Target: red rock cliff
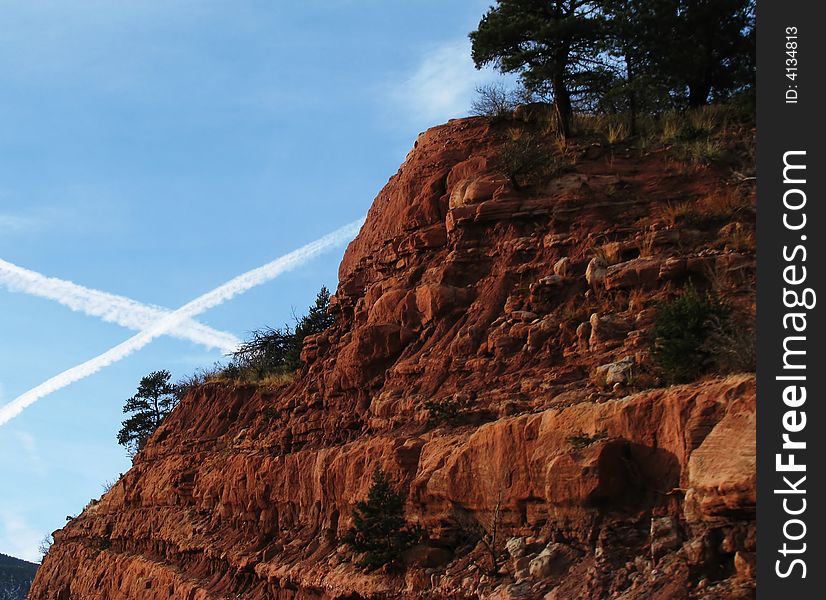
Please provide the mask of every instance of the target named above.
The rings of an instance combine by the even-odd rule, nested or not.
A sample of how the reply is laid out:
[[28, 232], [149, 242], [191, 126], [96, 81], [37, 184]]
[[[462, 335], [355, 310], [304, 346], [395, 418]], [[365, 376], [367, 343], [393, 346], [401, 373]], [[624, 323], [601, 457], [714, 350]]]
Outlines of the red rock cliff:
[[[710, 376], [691, 386], [655, 387], [648, 350], [654, 304], [687, 282], [714, 287], [743, 311], [753, 310], [754, 250], [736, 241], [754, 228], [751, 210], [684, 219], [675, 206], [706, 206], [711, 195], [754, 193], [736, 186], [725, 166], [687, 168], [674, 163], [665, 150], [643, 154], [618, 146], [583, 145], [567, 149], [571, 167], [541, 183], [515, 191], [494, 165], [505, 127], [480, 119], [456, 120], [425, 132], [374, 203], [362, 231], [346, 250], [333, 306], [337, 324], [304, 344], [306, 366], [289, 387], [275, 390], [207, 383], [190, 394], [158, 430], [127, 474], [58, 533], [32, 588], [30, 599], [167, 599], [550, 598], [750, 598], [754, 594], [755, 389], [752, 375]], [[374, 466], [381, 465], [407, 497], [407, 516], [427, 530], [426, 540], [409, 553], [404, 574], [360, 573], [341, 541], [355, 502], [365, 497]], [[471, 534], [477, 523], [489, 529], [493, 513], [503, 559], [499, 574], [489, 574], [486, 550]], [[454, 424], [429, 422], [426, 402], [437, 402], [459, 414]]]

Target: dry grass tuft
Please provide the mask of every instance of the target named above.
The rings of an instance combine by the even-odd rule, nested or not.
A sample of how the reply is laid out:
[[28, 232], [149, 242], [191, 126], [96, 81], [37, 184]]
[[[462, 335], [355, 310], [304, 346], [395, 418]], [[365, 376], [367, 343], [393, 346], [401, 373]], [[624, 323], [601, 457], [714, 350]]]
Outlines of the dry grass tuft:
[[710, 194], [702, 198], [698, 204], [699, 210], [710, 218], [721, 219], [729, 219], [742, 213], [745, 213], [752, 210], [752, 197], [750, 193], [742, 189], [734, 186], [722, 190], [718, 193]]
[[637, 247], [639, 251], [639, 256], [642, 258], [647, 258], [655, 255], [655, 244], [657, 236], [656, 231], [650, 230], [640, 236], [637, 241]]
[[688, 201], [674, 203], [669, 202], [659, 208], [658, 215], [669, 227], [673, 227], [678, 224], [685, 223], [692, 223], [696, 221], [699, 214], [696, 203]]
[[711, 163], [717, 160], [722, 156], [723, 150], [721, 143], [711, 138], [693, 140], [680, 144], [676, 149], [677, 156], [692, 165], [701, 165]]
[[628, 310], [634, 313], [638, 313], [645, 308], [648, 295], [643, 290], [638, 288], [633, 288], [628, 295]]
[[627, 126], [623, 123], [613, 123], [608, 125], [606, 137], [609, 144], [614, 144], [626, 140], [629, 134]]
[[721, 236], [720, 241], [724, 249], [739, 252], [754, 252], [756, 249], [756, 241], [753, 229], [739, 222], [733, 223], [721, 230]]
[[657, 211], [656, 216], [671, 227], [681, 223], [695, 224], [703, 222], [729, 220], [753, 213], [752, 194], [747, 190], [733, 186], [716, 193], [708, 194], [696, 200], [688, 200], [680, 202], [668, 202]]
[[294, 379], [294, 375], [293, 371], [288, 373], [281, 373], [269, 374], [263, 377], [256, 382], [259, 386], [263, 387], [278, 388], [288, 386]]
[[677, 139], [682, 129], [682, 119], [678, 113], [674, 112], [669, 112], [662, 117], [661, 125], [660, 140], [664, 143], [668, 143]]

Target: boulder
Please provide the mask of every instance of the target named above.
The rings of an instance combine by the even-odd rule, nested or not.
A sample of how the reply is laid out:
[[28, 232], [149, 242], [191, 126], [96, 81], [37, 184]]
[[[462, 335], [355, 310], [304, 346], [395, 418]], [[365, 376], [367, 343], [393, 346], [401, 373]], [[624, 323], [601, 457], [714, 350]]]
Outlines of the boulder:
[[619, 341], [624, 339], [627, 334], [631, 329], [631, 325], [623, 318], [615, 315], [608, 315], [600, 316], [595, 312], [589, 319], [590, 327], [589, 346], [592, 351], [604, 348], [609, 345], [617, 345]]
[[586, 267], [585, 278], [588, 284], [592, 287], [596, 287], [602, 284], [605, 279], [608, 272], [607, 264], [604, 258], [599, 256], [591, 259]]
[[606, 290], [634, 288], [649, 288], [655, 286], [658, 282], [663, 259], [658, 257], [646, 257], [632, 260], [609, 266], [603, 278]]
[[572, 267], [572, 263], [568, 257], [562, 257], [554, 263], [553, 268], [553, 273], [558, 276], [563, 278], [571, 276]]
[[525, 557], [526, 549], [526, 543], [524, 537], [512, 537], [506, 541], [506, 549], [511, 557], [515, 559]]
[[607, 387], [612, 387], [616, 384], [626, 384], [632, 376], [633, 370], [636, 362], [633, 356], [626, 356], [618, 361], [598, 366], [595, 370], [594, 375], [594, 380], [600, 385]]

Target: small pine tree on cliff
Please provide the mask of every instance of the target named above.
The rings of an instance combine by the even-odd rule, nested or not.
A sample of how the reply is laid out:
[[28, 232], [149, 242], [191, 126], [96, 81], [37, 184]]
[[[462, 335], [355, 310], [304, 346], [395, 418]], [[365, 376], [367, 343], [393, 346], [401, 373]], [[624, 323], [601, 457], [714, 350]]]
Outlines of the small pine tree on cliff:
[[153, 372], [141, 380], [136, 394], [127, 400], [123, 408], [123, 413], [133, 413], [130, 417], [122, 423], [122, 427], [118, 434], [118, 443], [126, 447], [132, 458], [141, 449], [154, 431], [158, 428], [165, 417], [170, 413], [177, 403], [175, 386], [169, 383], [171, 375], [167, 370]]
[[714, 352], [707, 344], [715, 329], [715, 325], [728, 322], [732, 309], [714, 294], [701, 294], [690, 284], [681, 295], [668, 302], [662, 303], [657, 310], [653, 332], [652, 357], [668, 384], [690, 383], [714, 367]]
[[331, 295], [326, 286], [322, 286], [316, 297], [315, 303], [308, 310], [308, 314], [298, 319], [293, 334], [293, 341], [287, 356], [288, 363], [293, 370], [302, 367], [300, 356], [305, 338], [322, 332], [334, 323], [335, 317], [328, 312], [330, 303]]
[[308, 314], [296, 319], [295, 330], [286, 325], [283, 329], [267, 327], [252, 331], [249, 338], [232, 354], [233, 360], [230, 368], [240, 371], [245, 371], [259, 377], [279, 373], [291, 373], [302, 367], [301, 354], [305, 338], [322, 332], [334, 323], [335, 317], [328, 312], [331, 296], [328, 289], [322, 286], [313, 305], [309, 307]]
[[373, 474], [372, 481], [367, 500], [358, 502], [352, 514], [354, 525], [344, 538], [344, 542], [356, 552], [365, 555], [356, 565], [370, 571], [385, 566], [391, 569], [398, 569], [402, 553], [418, 540], [419, 532], [409, 527], [404, 517], [404, 498], [393, 489], [384, 472], [378, 466]]

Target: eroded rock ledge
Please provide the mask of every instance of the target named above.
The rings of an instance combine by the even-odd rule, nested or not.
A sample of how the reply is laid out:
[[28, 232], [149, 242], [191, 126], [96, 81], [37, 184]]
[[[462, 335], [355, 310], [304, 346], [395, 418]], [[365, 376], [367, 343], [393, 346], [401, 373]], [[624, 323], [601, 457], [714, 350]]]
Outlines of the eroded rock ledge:
[[[678, 169], [660, 152], [636, 157], [621, 149], [577, 149], [571, 167], [543, 184], [516, 191], [492, 167], [505, 126], [467, 118], [422, 133], [404, 164], [375, 200], [364, 228], [345, 253], [334, 303], [337, 324], [304, 345], [305, 368], [289, 387], [277, 390], [207, 384], [188, 396], [155, 434], [127, 474], [58, 533], [31, 591], [31, 599], [212, 599], [549, 598], [750, 598], [754, 595], [755, 389], [752, 375], [713, 376], [690, 386], [655, 387], [648, 351], [654, 304], [690, 279], [698, 286], [714, 285], [739, 311], [753, 310], [754, 254], [728, 242], [733, 223], [752, 231], [753, 213], [676, 222], [663, 209], [678, 202], [693, 202], [731, 186], [724, 168]], [[381, 464], [407, 496], [407, 516], [427, 529], [427, 539], [409, 553], [405, 574], [359, 573], [341, 542], [354, 503], [365, 496], [374, 465]], [[489, 575], [484, 549], [469, 536], [468, 522], [485, 522], [500, 504], [503, 571]], [[451, 402], [461, 416], [454, 425], [429, 423], [425, 401]]]

